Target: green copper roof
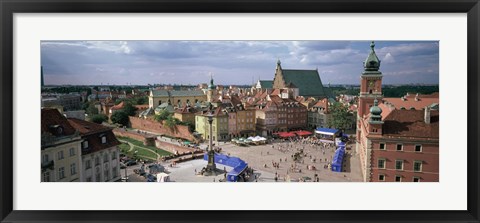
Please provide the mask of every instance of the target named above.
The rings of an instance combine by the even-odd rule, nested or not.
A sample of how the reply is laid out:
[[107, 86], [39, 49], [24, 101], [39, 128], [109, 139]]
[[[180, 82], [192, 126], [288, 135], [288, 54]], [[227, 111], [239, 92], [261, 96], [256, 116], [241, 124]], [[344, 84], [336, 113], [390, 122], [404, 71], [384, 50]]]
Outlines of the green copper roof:
[[286, 84], [292, 83], [299, 88], [299, 95], [304, 96], [326, 96], [320, 77], [317, 70], [293, 70], [283, 69], [282, 72], [285, 83]]
[[260, 80], [260, 84], [263, 89], [272, 89], [273, 87], [273, 81], [265, 80]]
[[208, 89], [213, 89], [211, 90], [215, 89], [215, 87], [214, 82], [212, 76], [211, 78], [210, 83], [208, 87]]
[[381, 116], [382, 110], [379, 106], [378, 108], [378, 101], [375, 97], [374, 104], [370, 109], [370, 122], [381, 122], [382, 117]]
[[364, 63], [364, 67], [365, 71], [378, 71], [380, 67], [380, 62], [381, 62], [377, 56], [374, 49], [375, 45], [376, 44], [372, 41], [370, 45], [371, 49], [370, 53], [369, 54]]

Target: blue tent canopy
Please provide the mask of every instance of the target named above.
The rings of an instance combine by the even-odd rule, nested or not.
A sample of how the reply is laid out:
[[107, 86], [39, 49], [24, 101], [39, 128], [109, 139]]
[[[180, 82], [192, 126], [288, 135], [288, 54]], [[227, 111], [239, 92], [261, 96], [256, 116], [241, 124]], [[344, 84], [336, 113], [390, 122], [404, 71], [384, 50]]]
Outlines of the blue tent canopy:
[[319, 134], [328, 135], [334, 135], [340, 132], [340, 130], [327, 128], [317, 128], [315, 131], [315, 133]]
[[[227, 173], [227, 181], [231, 182], [235, 182], [238, 181], [238, 175], [240, 175], [248, 166], [248, 164], [244, 161], [237, 157], [230, 157], [226, 155], [222, 154], [218, 154], [216, 153], [214, 157], [215, 163], [222, 164], [233, 168], [234, 169]], [[208, 160], [208, 155], [206, 152], [204, 155], [204, 160]]]
[[332, 171], [337, 172], [342, 172], [343, 163], [343, 159], [345, 154], [345, 143], [341, 142], [338, 147], [334, 154], [331, 167]]

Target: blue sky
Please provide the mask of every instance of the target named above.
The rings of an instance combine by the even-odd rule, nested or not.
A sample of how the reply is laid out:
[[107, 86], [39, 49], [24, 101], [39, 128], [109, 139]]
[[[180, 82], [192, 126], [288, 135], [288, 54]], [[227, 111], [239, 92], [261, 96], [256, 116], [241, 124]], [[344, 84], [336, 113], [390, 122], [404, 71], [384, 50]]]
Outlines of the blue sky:
[[[72, 84], [114, 84], [118, 85], [133, 84], [195, 84], [208, 82], [211, 74], [217, 84], [251, 84], [252, 80], [273, 80], [277, 58], [281, 60], [283, 69], [318, 69], [323, 84], [359, 84], [362, 65], [370, 50], [370, 41], [41, 41], [41, 61], [44, 71], [45, 85]], [[439, 84], [439, 41], [375, 41], [377, 54], [381, 61], [380, 71], [384, 74], [383, 83], [388, 84]]]

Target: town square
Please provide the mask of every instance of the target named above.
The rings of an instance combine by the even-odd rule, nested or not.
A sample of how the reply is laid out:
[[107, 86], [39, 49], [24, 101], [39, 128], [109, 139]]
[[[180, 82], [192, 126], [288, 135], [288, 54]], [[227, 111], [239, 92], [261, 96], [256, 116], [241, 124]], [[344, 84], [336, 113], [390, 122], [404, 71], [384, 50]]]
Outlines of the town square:
[[[237, 182], [262, 183], [377, 182], [439, 182], [439, 99], [438, 76], [438, 42], [432, 41], [309, 41], [140, 41], [80, 42], [42, 41], [41, 92], [41, 182], [110, 182], [127, 183], [140, 182], [163, 183], [199, 182], [220, 183]], [[92, 67], [91, 61], [81, 56], [90, 55], [111, 55], [117, 62], [108, 57], [98, 58], [104, 61]], [[58, 67], [57, 60], [85, 70], [83, 74]], [[85, 47], [85, 51], [78, 54], [68, 51], [68, 47]], [[66, 54], [79, 58], [74, 61], [68, 61]], [[232, 51], [245, 51], [240, 56]], [[198, 50], [204, 50], [206, 55], [198, 54]]]

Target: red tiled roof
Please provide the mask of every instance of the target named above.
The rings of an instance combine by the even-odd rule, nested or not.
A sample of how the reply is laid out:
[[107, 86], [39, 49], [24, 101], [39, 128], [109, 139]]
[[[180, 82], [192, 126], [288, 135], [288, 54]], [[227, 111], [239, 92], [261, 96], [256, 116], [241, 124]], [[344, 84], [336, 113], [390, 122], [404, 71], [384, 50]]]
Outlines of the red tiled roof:
[[[88, 149], [82, 149], [82, 155], [88, 154], [94, 152], [95, 152], [115, 146], [120, 145], [120, 143], [114, 135], [111, 128], [103, 125], [78, 119], [73, 118], [69, 118], [68, 121], [73, 127], [79, 131], [83, 139], [88, 141]], [[104, 135], [106, 138], [106, 143], [102, 143], [102, 138]]]
[[51, 127], [57, 126], [57, 125], [62, 127], [63, 131], [62, 135], [66, 136], [71, 135], [75, 133], [75, 128], [68, 122], [66, 117], [65, 117], [56, 109], [47, 108], [43, 108], [41, 111], [41, 129], [42, 133], [47, 132], [53, 134], [51, 135], [55, 135], [57, 134], [56, 129], [55, 129]]
[[269, 94], [272, 95], [279, 95], [280, 93], [280, 89], [275, 89]]
[[418, 100], [415, 100], [416, 95], [410, 95], [404, 98], [405, 99], [399, 98], [383, 98], [383, 103], [389, 104], [393, 106], [397, 109], [401, 109], [402, 107], [406, 109], [410, 109], [413, 108], [417, 110], [421, 110], [427, 106], [431, 105], [435, 103], [439, 104], [439, 94], [437, 93], [438, 94], [426, 95], [421, 95], [417, 96]]
[[149, 107], [148, 103], [147, 105], [135, 105], [134, 107], [138, 109], [139, 110], [141, 110], [149, 108]]
[[124, 102], [123, 101], [118, 104], [112, 107], [111, 106], [111, 110], [119, 110], [123, 108], [124, 106]]
[[196, 109], [193, 107], [187, 106], [183, 106], [185, 107], [180, 108], [175, 111], [177, 113], [187, 114], [188, 113], [194, 113], [198, 112], [197, 109]]
[[424, 111], [420, 110], [392, 110], [388, 116], [384, 118], [383, 131], [383, 135], [385, 136], [421, 138], [438, 139], [439, 137], [439, 111], [431, 111], [431, 117], [430, 124], [425, 123], [424, 118]]

